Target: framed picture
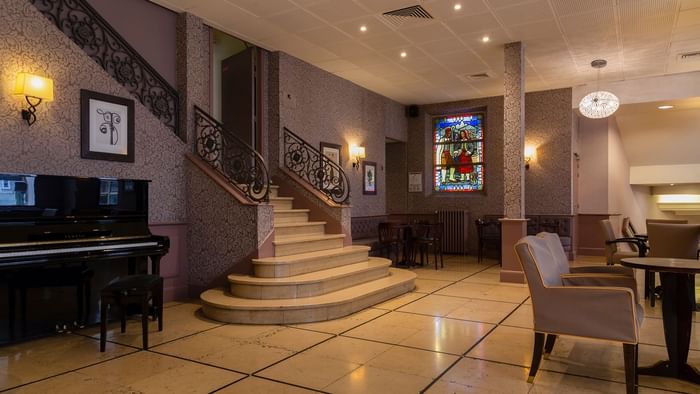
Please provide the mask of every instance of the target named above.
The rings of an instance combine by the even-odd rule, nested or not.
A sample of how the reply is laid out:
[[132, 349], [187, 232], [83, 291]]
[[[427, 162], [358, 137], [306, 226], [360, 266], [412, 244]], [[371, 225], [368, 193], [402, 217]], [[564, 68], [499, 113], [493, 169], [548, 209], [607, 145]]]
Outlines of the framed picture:
[[423, 177], [423, 172], [408, 172], [408, 192], [423, 192], [423, 187], [422, 183]]
[[134, 100], [86, 90], [81, 90], [81, 158], [128, 162], [134, 162]]
[[[320, 142], [320, 152], [324, 155], [320, 158], [323, 160], [329, 159], [333, 162], [339, 166], [341, 166], [341, 146], [337, 144], [330, 143], [324, 142]], [[324, 174], [323, 184], [321, 186], [323, 190], [327, 190], [334, 187], [333, 184], [334, 184], [333, 180], [337, 178], [339, 175], [338, 170], [330, 166]]]
[[377, 191], [377, 178], [376, 163], [369, 161], [363, 161], [363, 194], [370, 195], [376, 195]]

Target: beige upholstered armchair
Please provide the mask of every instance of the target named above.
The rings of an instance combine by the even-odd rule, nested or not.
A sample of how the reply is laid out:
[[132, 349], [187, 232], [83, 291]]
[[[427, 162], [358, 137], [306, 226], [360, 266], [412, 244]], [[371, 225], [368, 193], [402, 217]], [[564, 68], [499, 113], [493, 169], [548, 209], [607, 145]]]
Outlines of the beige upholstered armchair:
[[[606, 260], [608, 265], [619, 264], [621, 259], [627, 257], [643, 257], [646, 252], [646, 243], [641, 239], [633, 237], [629, 237], [617, 238], [611, 222], [607, 219], [599, 221], [605, 238], [605, 248]], [[635, 246], [636, 251], [632, 250], [628, 251], [618, 249], [618, 244], [625, 244]]]
[[[515, 245], [515, 249], [526, 276], [533, 306], [535, 339], [532, 362], [528, 380], [532, 383], [538, 370], [543, 353], [547, 354], [551, 352], [558, 335], [566, 335], [621, 342], [623, 346], [627, 389], [627, 393], [637, 393], [637, 359], [639, 331], [644, 315], [643, 307], [637, 302], [633, 289], [621, 283], [629, 281], [630, 277], [624, 275], [602, 274], [587, 274], [590, 279], [598, 275], [598, 279], [591, 279], [602, 285], [591, 285], [591, 281], [583, 279], [571, 281], [562, 276], [563, 265], [552, 253], [547, 241], [543, 237], [529, 236], [522, 239]], [[611, 286], [602, 283], [618, 285]]]

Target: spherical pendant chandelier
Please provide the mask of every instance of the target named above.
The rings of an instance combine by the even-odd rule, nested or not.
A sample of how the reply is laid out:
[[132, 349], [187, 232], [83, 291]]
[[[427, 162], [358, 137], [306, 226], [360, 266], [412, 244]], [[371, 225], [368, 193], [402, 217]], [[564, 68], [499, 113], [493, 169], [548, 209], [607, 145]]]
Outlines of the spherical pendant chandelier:
[[598, 90], [599, 79], [600, 73], [600, 69], [606, 66], [607, 64], [606, 60], [598, 59], [600, 60], [594, 60], [591, 64], [592, 67], [598, 69], [598, 75], [596, 87], [596, 91], [588, 94], [582, 98], [579, 104], [579, 110], [583, 116], [595, 119], [605, 118], [613, 114], [618, 109], [620, 104], [617, 96], [610, 92]]

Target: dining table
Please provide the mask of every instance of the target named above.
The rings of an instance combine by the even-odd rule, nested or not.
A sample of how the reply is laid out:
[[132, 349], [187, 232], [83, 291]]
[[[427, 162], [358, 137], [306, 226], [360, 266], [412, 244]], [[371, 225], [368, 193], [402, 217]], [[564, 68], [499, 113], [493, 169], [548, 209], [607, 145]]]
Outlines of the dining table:
[[641, 367], [636, 370], [640, 374], [675, 378], [700, 385], [700, 374], [697, 369], [687, 363], [691, 336], [693, 314], [695, 307], [694, 275], [700, 272], [700, 260], [656, 257], [631, 257], [620, 260], [622, 265], [628, 267], [647, 270], [659, 273], [663, 290], [662, 314], [665, 342], [669, 360], [660, 361], [650, 367]]

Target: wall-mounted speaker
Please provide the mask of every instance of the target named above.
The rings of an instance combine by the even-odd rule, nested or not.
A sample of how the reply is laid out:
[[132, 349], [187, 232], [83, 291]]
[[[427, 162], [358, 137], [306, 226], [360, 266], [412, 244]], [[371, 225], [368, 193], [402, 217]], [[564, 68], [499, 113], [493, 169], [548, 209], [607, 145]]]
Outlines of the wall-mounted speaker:
[[419, 113], [419, 109], [418, 105], [410, 105], [405, 107], [406, 116], [409, 117], [418, 117]]

